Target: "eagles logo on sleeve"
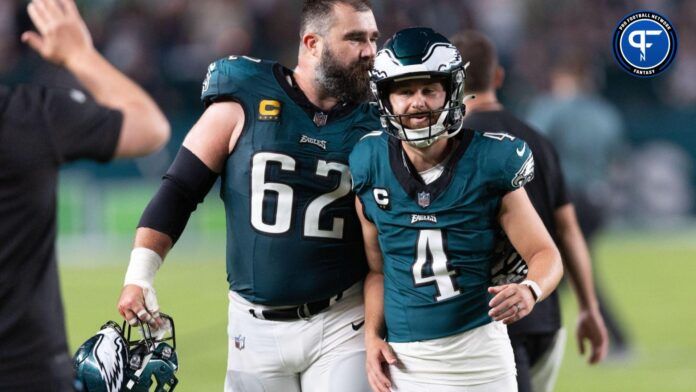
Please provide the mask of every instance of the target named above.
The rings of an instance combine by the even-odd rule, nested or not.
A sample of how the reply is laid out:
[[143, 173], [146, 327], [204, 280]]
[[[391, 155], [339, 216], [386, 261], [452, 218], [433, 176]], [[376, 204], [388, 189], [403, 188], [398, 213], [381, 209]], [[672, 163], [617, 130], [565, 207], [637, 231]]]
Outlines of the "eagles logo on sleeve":
[[202, 94], [208, 91], [210, 85], [210, 81], [212, 74], [216, 67], [216, 63], [211, 63], [208, 68], [208, 70], [204, 81], [202, 85]]
[[515, 176], [512, 180], [512, 186], [516, 188], [522, 187], [529, 182], [534, 178], [534, 162], [533, 155], [530, 154], [517, 172]]

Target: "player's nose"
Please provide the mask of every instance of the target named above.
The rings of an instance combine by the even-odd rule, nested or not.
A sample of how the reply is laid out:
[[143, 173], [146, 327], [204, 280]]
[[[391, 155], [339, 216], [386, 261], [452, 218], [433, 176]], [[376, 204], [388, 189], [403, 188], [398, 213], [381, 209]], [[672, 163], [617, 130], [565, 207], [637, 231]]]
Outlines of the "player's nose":
[[377, 48], [376, 47], [376, 43], [368, 40], [364, 46], [361, 52], [361, 58], [367, 60], [374, 60], [374, 59], [376, 55]]
[[425, 95], [421, 92], [423, 91], [417, 90], [411, 97], [411, 107], [415, 109], [418, 109], [422, 111], [423, 109], [427, 109], [427, 101]]

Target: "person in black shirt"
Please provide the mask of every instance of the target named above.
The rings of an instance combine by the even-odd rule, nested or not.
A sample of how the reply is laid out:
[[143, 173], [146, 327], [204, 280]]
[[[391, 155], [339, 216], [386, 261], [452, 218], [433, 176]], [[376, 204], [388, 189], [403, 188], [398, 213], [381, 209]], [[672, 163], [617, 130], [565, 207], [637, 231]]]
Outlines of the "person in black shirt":
[[[466, 102], [465, 127], [490, 132], [505, 132], [525, 140], [533, 151], [535, 162], [535, 179], [525, 186], [531, 201], [562, 254], [565, 268], [569, 275], [580, 309], [576, 339], [583, 355], [585, 340], [589, 340], [591, 346], [590, 363], [597, 363], [606, 356], [608, 345], [607, 331], [598, 307], [591, 271], [590, 255], [575, 214], [574, 208], [566, 193], [564, 179], [555, 148], [547, 139], [505, 110], [497, 99], [496, 90], [502, 87], [505, 72], [498, 64], [497, 54], [491, 41], [483, 34], [473, 31], [465, 31], [450, 39], [463, 56], [464, 63], [471, 62], [466, 72], [465, 92], [476, 96]], [[545, 300], [537, 304], [529, 316], [507, 327], [515, 355], [519, 391], [552, 391], [563, 354], [565, 335], [561, 322], [558, 294], [554, 292]]]
[[168, 122], [153, 100], [139, 87], [105, 60], [93, 47], [90, 35], [72, 0], [37, 0], [29, 4], [28, 12], [38, 31], [24, 33], [22, 39], [45, 59], [63, 67], [73, 74], [91, 96], [79, 90], [47, 87], [36, 85], [0, 86], [0, 391], [72, 391], [72, 366], [67, 344], [55, 253], [56, 219], [56, 192], [58, 172], [61, 165], [79, 159], [87, 159], [104, 162], [116, 157], [140, 156], [158, 150], [168, 140], [170, 131]]

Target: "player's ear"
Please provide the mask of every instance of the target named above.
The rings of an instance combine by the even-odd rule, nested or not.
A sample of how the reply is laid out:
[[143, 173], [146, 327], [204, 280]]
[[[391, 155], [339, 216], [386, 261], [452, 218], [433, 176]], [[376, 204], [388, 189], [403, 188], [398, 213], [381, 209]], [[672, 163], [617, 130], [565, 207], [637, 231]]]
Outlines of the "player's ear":
[[495, 71], [494, 78], [494, 89], [501, 89], [505, 79], [505, 71], [503, 67], [501, 66], [497, 66]]
[[305, 50], [308, 53], [314, 57], [320, 57], [321, 53], [322, 41], [321, 36], [315, 33], [307, 33], [302, 36], [302, 46]]

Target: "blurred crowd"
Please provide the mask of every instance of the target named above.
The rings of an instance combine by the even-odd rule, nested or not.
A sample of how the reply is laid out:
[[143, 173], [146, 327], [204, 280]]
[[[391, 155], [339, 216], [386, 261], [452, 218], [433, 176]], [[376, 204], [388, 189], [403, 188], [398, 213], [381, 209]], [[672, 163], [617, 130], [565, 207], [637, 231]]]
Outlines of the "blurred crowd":
[[[677, 150], [686, 161], [683, 177], [693, 184], [696, 178], [690, 167], [691, 158], [696, 157], [696, 139], [690, 129], [696, 118], [696, 9], [690, 0], [612, 0], [497, 0], [475, 1], [447, 0], [372, 0], [377, 21], [384, 39], [400, 28], [418, 25], [429, 26], [449, 36], [463, 29], [477, 29], [489, 35], [499, 48], [502, 64], [507, 70], [506, 88], [500, 96], [505, 105], [522, 115], [533, 109], [536, 98], [548, 93], [552, 87], [550, 74], [561, 58], [583, 58], [591, 87], [621, 114], [625, 139], [635, 146], [659, 139], [681, 147]], [[97, 47], [115, 65], [148, 89], [172, 120], [175, 142], [180, 139], [202, 109], [198, 96], [207, 65], [215, 59], [234, 54], [277, 60], [289, 67], [295, 66], [298, 41], [301, 0], [78, 0]], [[637, 79], [620, 70], [614, 62], [611, 46], [614, 29], [622, 16], [639, 9], [654, 10], [668, 17], [676, 28], [679, 40], [677, 57], [670, 70], [654, 79]], [[31, 79], [56, 84], [73, 84], [67, 76], [41, 61], [19, 42], [19, 35], [30, 26], [25, 10], [26, 0], [0, 0], [0, 82], [25, 82]], [[634, 165], [616, 171], [619, 180], [632, 185], [632, 178], [624, 178]]]
[[[673, 70], [663, 77], [641, 85], [645, 101], [655, 98], [666, 105], [687, 107], [696, 103], [696, 9], [690, 1], [523, 0], [494, 0], [466, 2], [455, 0], [373, 0], [376, 16], [384, 37], [403, 27], [418, 25], [431, 26], [448, 36], [464, 28], [478, 29], [491, 36], [499, 48], [501, 57], [509, 72], [511, 85], [508, 96], [516, 102], [548, 87], [548, 70], [560, 53], [571, 51], [583, 54], [593, 61], [602, 88], [608, 71], [617, 71], [611, 52], [611, 37], [617, 22], [624, 14], [637, 9], [655, 9], [669, 17], [676, 27], [680, 39], [678, 57]], [[93, 33], [96, 46], [119, 68], [156, 92], [168, 110], [191, 110], [178, 105], [189, 99], [180, 95], [196, 95], [188, 85], [201, 83], [207, 64], [213, 60], [231, 54], [246, 54], [261, 58], [277, 59], [289, 67], [294, 65], [297, 47], [300, 0], [78, 0]], [[19, 42], [18, 37], [28, 26], [24, 0], [3, 0], [0, 5], [0, 80], [23, 80], [38, 70], [37, 60]]]

